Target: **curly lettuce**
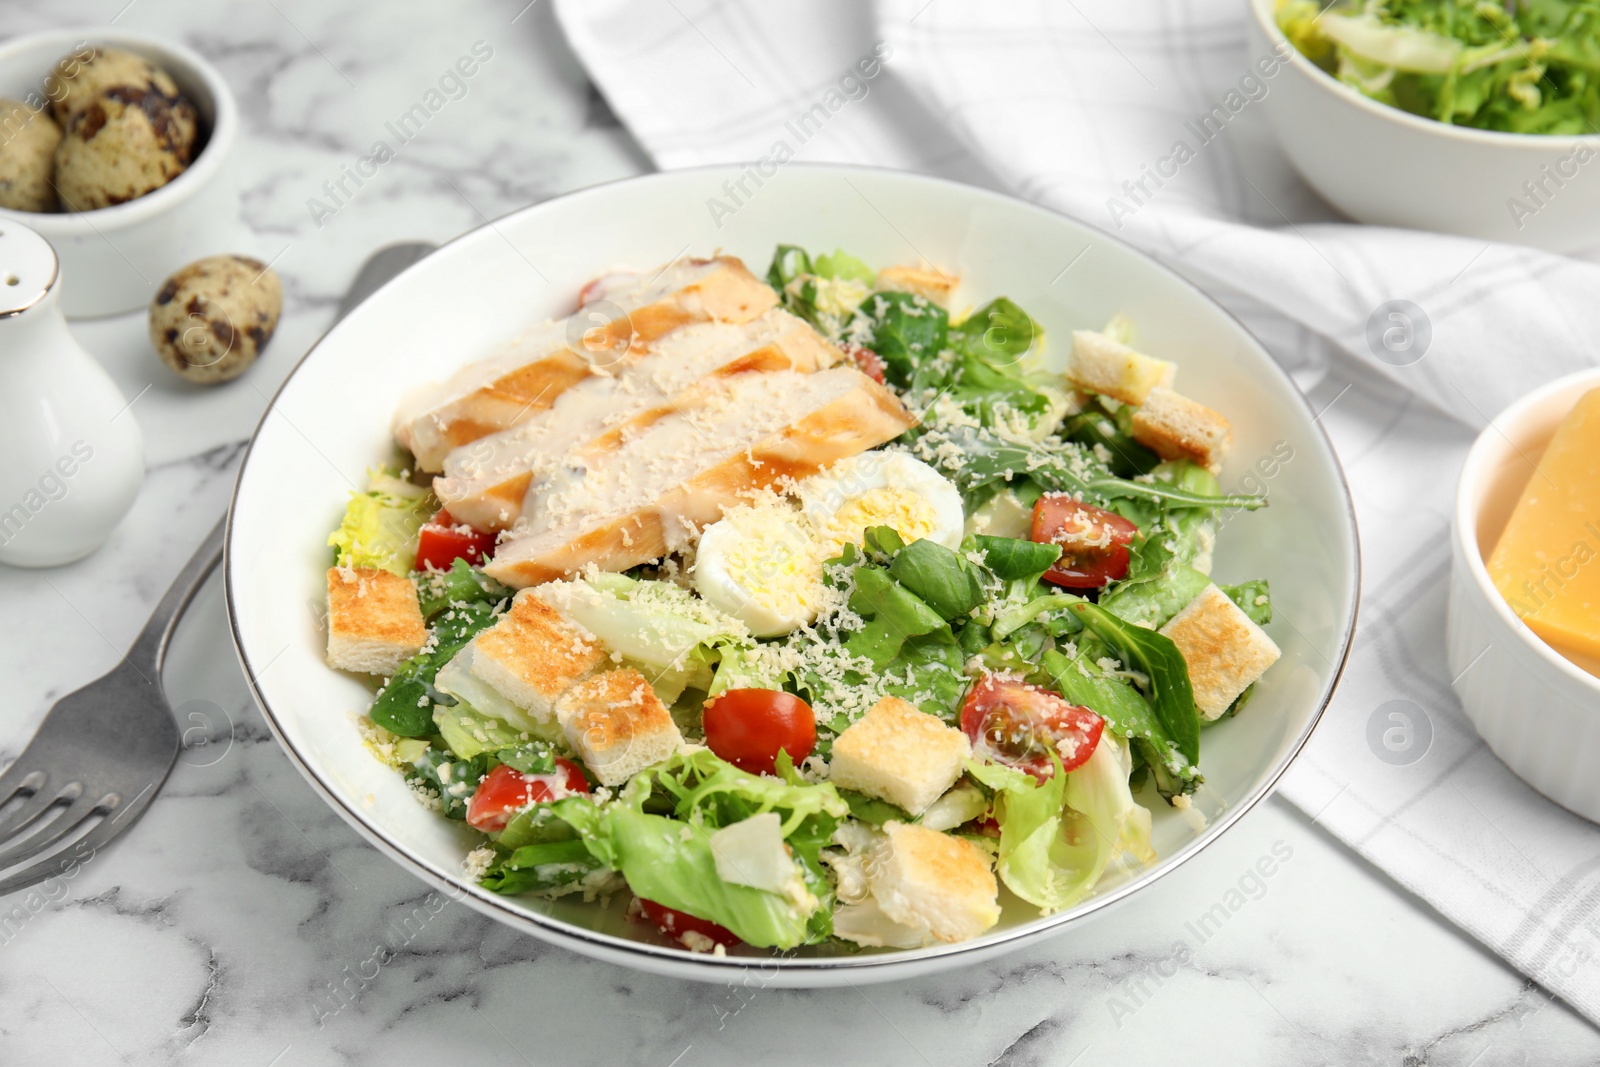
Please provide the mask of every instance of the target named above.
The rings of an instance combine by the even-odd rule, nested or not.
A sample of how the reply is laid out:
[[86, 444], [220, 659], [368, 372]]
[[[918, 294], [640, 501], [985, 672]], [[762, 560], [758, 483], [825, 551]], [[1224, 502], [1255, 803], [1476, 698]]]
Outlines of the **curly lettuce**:
[[335, 549], [335, 562], [337, 566], [375, 568], [405, 576], [414, 570], [419, 529], [438, 508], [438, 503], [429, 490], [406, 481], [386, 468], [371, 472], [366, 491], [352, 493], [340, 526], [330, 535], [327, 544]]
[[1297, 50], [1344, 83], [1379, 102], [1440, 122], [1504, 132], [1561, 135], [1593, 135], [1600, 125], [1600, 0], [1526, 0], [1509, 6], [1498, 2], [1461, 3], [1456, 0], [1383, 0], [1376, 2], [1321, 4], [1308, 0], [1283, 0], [1277, 10], [1278, 23]]
[[1062, 773], [1057, 759], [1055, 775], [1041, 783], [1028, 774], [997, 764], [969, 761], [968, 773], [995, 793], [995, 818], [1000, 827], [997, 868], [1001, 880], [1014, 894], [1046, 911], [1056, 911], [1078, 902], [1094, 888], [1113, 859], [1126, 854], [1143, 863], [1156, 858], [1150, 843], [1151, 814], [1134, 800], [1129, 787], [1130, 759], [1125, 745], [1108, 733], [1088, 761], [1072, 772]]

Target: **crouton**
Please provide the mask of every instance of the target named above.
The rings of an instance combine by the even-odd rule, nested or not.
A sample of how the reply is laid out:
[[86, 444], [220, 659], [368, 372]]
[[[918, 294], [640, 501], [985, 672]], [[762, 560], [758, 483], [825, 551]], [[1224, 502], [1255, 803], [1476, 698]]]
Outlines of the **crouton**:
[[392, 675], [404, 661], [419, 653], [428, 637], [413, 580], [383, 570], [334, 566], [327, 573], [328, 633], [326, 661], [335, 668], [383, 676]]
[[876, 290], [907, 292], [917, 295], [941, 307], [948, 307], [949, 298], [959, 279], [930, 267], [891, 266], [882, 270], [877, 274]]
[[959, 778], [971, 750], [967, 735], [899, 698], [886, 696], [837, 737], [831, 755], [831, 778], [836, 786], [854, 790], [893, 803], [913, 815], [921, 813]]
[[1132, 414], [1131, 431], [1134, 438], [1166, 460], [1186, 459], [1194, 461], [1216, 474], [1232, 442], [1231, 425], [1225, 416], [1164, 387], [1151, 390], [1146, 402]]
[[575, 685], [556, 704], [555, 714], [570, 744], [604, 786], [620, 786], [639, 771], [667, 759], [675, 753], [683, 742], [679, 729], [643, 674], [632, 668], [605, 671]]
[[1209, 585], [1158, 631], [1173, 641], [1185, 658], [1197, 706], [1203, 719], [1210, 721], [1220, 717], [1247, 687], [1259, 679], [1282, 654], [1271, 638], [1215, 585]]
[[888, 822], [883, 828], [887, 840], [875, 859], [870, 881], [872, 895], [885, 915], [902, 925], [925, 928], [939, 941], [954, 942], [973, 938], [993, 926], [1000, 916], [997, 881], [982, 850], [965, 840], [910, 823]]
[[499, 621], [472, 640], [471, 672], [517, 707], [527, 709], [535, 720], [547, 721], [553, 716], [556, 699], [577, 681], [590, 674], [606, 659], [606, 653], [592, 635], [565, 619], [559, 612], [530, 593], [519, 594]]
[[1079, 330], [1072, 333], [1072, 345], [1066, 376], [1071, 383], [1084, 390], [1110, 397], [1135, 406], [1144, 404], [1153, 389], [1171, 386], [1176, 374], [1176, 364], [1144, 355], [1101, 332]]

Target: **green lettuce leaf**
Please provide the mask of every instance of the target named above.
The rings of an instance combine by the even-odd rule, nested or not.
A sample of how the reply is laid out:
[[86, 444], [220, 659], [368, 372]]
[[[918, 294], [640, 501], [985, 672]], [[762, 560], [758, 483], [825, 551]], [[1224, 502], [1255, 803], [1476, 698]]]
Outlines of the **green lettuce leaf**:
[[1258, 625], [1263, 626], [1271, 622], [1273, 615], [1269, 584], [1266, 579], [1255, 579], [1248, 582], [1220, 587], [1222, 591], [1249, 617]]
[[[587, 814], [562, 812], [600, 863], [621, 871], [636, 895], [725, 926], [751, 945], [785, 948], [822, 939], [831, 932], [832, 886], [820, 862], [820, 852], [850, 808], [830, 783], [806, 784], [749, 774], [703, 750], [673, 758], [640, 774], [627, 786], [619, 802]], [[721, 881], [709, 841], [713, 831], [767, 811], [780, 816], [782, 834], [795, 859], [811, 901]], [[664, 804], [671, 815], [658, 814]]]
[[904, 292], [882, 292], [874, 294], [863, 303], [858, 313], [871, 321], [865, 344], [882, 358], [885, 364], [885, 374], [890, 383], [902, 387], [910, 385], [919, 367], [926, 361], [933, 361], [947, 346], [949, 338], [948, 314], [944, 309], [920, 296]]
[[452, 604], [483, 602], [492, 604], [511, 597], [514, 592], [458, 557], [448, 571], [436, 571], [420, 572], [415, 575], [422, 613], [429, 621]]
[[985, 567], [999, 578], [1006, 581], [1034, 581], [1058, 561], [1062, 550], [1060, 545], [1040, 543], [1027, 540], [978, 534], [974, 539], [976, 550], [983, 554]]
[[367, 491], [352, 494], [340, 526], [329, 536], [328, 544], [335, 549], [336, 566], [375, 568], [406, 576], [415, 566], [418, 530], [438, 508], [438, 503], [429, 490], [406, 482], [387, 470], [380, 469], [370, 475]]
[[519, 745], [525, 738], [522, 732], [502, 720], [480, 713], [467, 704], [458, 700], [452, 707], [437, 703], [432, 710], [432, 720], [441, 738], [449, 749], [461, 758], [470, 759], [484, 752], [493, 752]]
[[822, 278], [853, 280], [869, 286], [874, 285], [876, 278], [876, 272], [862, 260], [837, 248], [832, 254], [818, 255], [813, 261], [813, 273]]
[[435, 732], [432, 706], [436, 698], [443, 702], [432, 686], [439, 670], [481, 631], [498, 621], [491, 603], [479, 601], [458, 606], [441, 613], [431, 627], [433, 640], [431, 648], [404, 662], [376, 697], [369, 714], [375, 723], [403, 737], [421, 737]]
[[1070, 773], [1062, 773], [1058, 759], [1055, 774], [1041, 784], [1028, 774], [992, 763], [968, 761], [968, 773], [995, 792], [995, 818], [1000, 827], [997, 868], [1001, 880], [1017, 896], [1049, 912], [1069, 907], [1094, 889], [1112, 858], [1129, 851], [1144, 862], [1154, 858], [1149, 843], [1150, 816], [1131, 796], [1125, 756], [1114, 738], [1104, 737], [1087, 763]]
[[981, 576], [976, 567], [961, 555], [937, 543], [921, 538], [895, 553], [888, 573], [895, 581], [918, 597], [947, 622], [966, 617], [986, 599]]

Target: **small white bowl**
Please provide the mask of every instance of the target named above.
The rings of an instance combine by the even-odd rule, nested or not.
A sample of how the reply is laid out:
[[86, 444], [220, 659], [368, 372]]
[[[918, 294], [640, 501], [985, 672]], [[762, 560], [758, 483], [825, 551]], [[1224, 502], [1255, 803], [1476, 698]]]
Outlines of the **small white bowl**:
[[143, 309], [168, 274], [202, 256], [232, 251], [238, 225], [239, 197], [229, 164], [239, 125], [237, 102], [218, 71], [197, 54], [181, 44], [136, 31], [105, 27], [53, 31], [15, 37], [0, 44], [0, 95], [25, 100], [38, 93], [55, 62], [82, 44], [119, 48], [143, 56], [167, 72], [196, 107], [207, 138], [195, 162], [167, 185], [120, 205], [79, 213], [36, 213], [0, 209], [0, 216], [19, 220], [52, 243], [62, 265], [61, 302], [68, 318], [96, 317]]
[[1452, 537], [1452, 569], [1447, 628], [1448, 660], [1456, 693], [1481, 736], [1500, 759], [1538, 791], [1577, 814], [1600, 822], [1600, 680], [1554, 650], [1518, 619], [1491, 581], [1483, 559], [1499, 538], [1538, 460], [1558, 425], [1583, 393], [1600, 386], [1600, 367], [1556, 380], [1511, 405], [1482, 433], [1471, 450], [1460, 477]]
[[1568, 253], [1600, 244], [1600, 138], [1505, 133], [1467, 128], [1423, 118], [1373, 100], [1338, 81], [1296, 51], [1276, 24], [1273, 0], [1248, 0], [1251, 15], [1247, 20], [1251, 64], [1277, 55], [1283, 60], [1273, 75], [1262, 79], [1268, 90], [1260, 101], [1286, 154], [1308, 183], [1342, 212], [1363, 223], [1438, 231]]

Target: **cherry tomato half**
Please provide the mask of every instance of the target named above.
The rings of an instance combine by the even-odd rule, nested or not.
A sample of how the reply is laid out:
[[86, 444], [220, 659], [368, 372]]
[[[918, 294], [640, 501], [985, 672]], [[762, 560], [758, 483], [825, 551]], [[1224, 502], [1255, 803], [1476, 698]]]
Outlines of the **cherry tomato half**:
[[787, 751], [794, 764], [800, 764], [815, 748], [816, 732], [814, 712], [805, 701], [789, 693], [766, 689], [731, 689], [707, 702], [702, 713], [707, 746], [719, 757], [750, 773], [773, 774], [779, 750]]
[[1068, 588], [1097, 588], [1126, 575], [1130, 560], [1128, 546], [1138, 533], [1136, 525], [1118, 514], [1075, 500], [1065, 494], [1045, 494], [1035, 504], [1030, 537], [1035, 542], [1062, 545], [1062, 557], [1042, 576], [1045, 581]]
[[879, 384], [886, 384], [886, 365], [882, 357], [872, 350], [860, 345], [848, 343], [842, 346], [844, 351], [854, 362], [858, 369]]
[[442, 509], [420, 528], [416, 567], [420, 570], [449, 570], [458, 557], [475, 566], [492, 557], [497, 541], [497, 534], [483, 531], [456, 521], [447, 510]]
[[985, 674], [974, 683], [962, 707], [961, 726], [972, 742], [975, 755], [1021, 770], [1042, 781], [1055, 773], [1049, 753], [1054, 749], [1061, 759], [1064, 771], [1072, 771], [1090, 759], [1102, 736], [1105, 721], [1090, 710], [1067, 702], [1064, 698], [1044, 688], [992, 674]]
[[515, 814], [533, 804], [554, 800], [576, 793], [590, 793], [590, 788], [580, 768], [570, 760], [557, 756], [555, 772], [544, 775], [526, 775], [507, 764], [499, 764], [483, 779], [469, 802], [466, 822], [475, 828], [487, 832], [502, 830]]
[[731, 931], [708, 920], [702, 919], [643, 898], [639, 899], [643, 915], [665, 935], [691, 948], [699, 947], [685, 941], [685, 934], [695, 934], [729, 947], [740, 943], [741, 939]]

